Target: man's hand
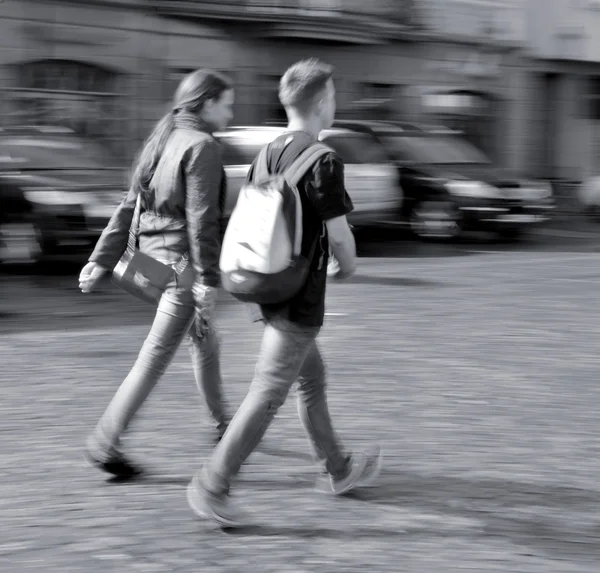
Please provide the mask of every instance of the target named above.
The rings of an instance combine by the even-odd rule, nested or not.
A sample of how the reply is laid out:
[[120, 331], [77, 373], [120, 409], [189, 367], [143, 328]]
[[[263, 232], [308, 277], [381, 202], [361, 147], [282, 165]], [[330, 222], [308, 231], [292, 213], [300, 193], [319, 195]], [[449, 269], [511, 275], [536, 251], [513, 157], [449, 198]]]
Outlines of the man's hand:
[[330, 255], [329, 262], [327, 266], [327, 276], [331, 279], [338, 281], [342, 281], [351, 277], [354, 273], [355, 269], [343, 272], [336, 258], [332, 255]]
[[99, 281], [108, 271], [103, 267], [94, 262], [88, 262], [83, 268], [79, 276], [79, 287], [83, 293], [89, 293], [93, 291]]
[[327, 272], [328, 277], [334, 280], [344, 280], [350, 277], [354, 274], [355, 270], [356, 269], [352, 269], [346, 272], [343, 272], [340, 267], [339, 263], [335, 257], [331, 253], [330, 255]]

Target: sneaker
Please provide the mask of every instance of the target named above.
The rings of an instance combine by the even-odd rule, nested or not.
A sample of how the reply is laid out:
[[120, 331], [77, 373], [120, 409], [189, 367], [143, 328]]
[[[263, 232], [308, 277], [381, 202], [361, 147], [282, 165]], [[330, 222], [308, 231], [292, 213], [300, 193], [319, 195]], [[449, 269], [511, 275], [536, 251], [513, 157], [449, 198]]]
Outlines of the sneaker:
[[378, 445], [365, 451], [353, 456], [351, 464], [351, 468], [347, 477], [336, 480], [328, 474], [321, 474], [317, 480], [317, 490], [336, 495], [343, 495], [358, 487], [370, 487], [378, 477], [382, 467], [383, 453]]
[[219, 527], [224, 528], [241, 528], [246, 520], [244, 514], [232, 504], [229, 495], [219, 496], [208, 493], [200, 483], [199, 474], [196, 474], [187, 487], [187, 500], [190, 507], [197, 516], [210, 519], [216, 522]]
[[358, 487], [372, 487], [381, 473], [383, 462], [383, 452], [379, 446], [373, 446], [366, 450], [363, 455], [366, 457], [366, 462], [363, 474], [358, 483]]
[[132, 463], [124, 454], [117, 450], [113, 449], [106, 459], [102, 460], [94, 456], [89, 448], [86, 448], [84, 455], [86, 460], [93, 466], [120, 479], [130, 479], [140, 475], [142, 472], [141, 468]]

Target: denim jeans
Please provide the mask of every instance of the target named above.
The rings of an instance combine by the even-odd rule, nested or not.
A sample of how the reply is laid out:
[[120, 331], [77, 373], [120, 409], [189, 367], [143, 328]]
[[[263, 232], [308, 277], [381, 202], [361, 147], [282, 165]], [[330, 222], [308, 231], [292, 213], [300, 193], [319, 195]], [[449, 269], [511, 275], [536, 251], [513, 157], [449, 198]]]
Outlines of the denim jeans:
[[196, 336], [194, 327], [195, 309], [194, 299], [191, 290], [193, 282], [193, 271], [189, 268], [168, 285], [159, 302], [155, 318], [148, 336], [143, 344], [135, 364], [119, 388], [97, 425], [87, 445], [99, 459], [110, 456], [112, 448], [118, 448], [120, 438], [171, 362], [176, 352], [186, 335], [190, 337], [193, 368], [198, 388], [204, 395], [208, 409], [218, 428], [223, 428], [227, 422], [222, 390], [218, 336], [213, 326], [201, 340]]
[[279, 318], [266, 323], [255, 374], [247, 395], [231, 422], [225, 434], [203, 469], [200, 481], [206, 490], [215, 495], [228, 495], [232, 479], [237, 475], [242, 464], [257, 446], [277, 412], [285, 401], [293, 383], [298, 379], [298, 412], [312, 447], [315, 462], [321, 465], [335, 478], [345, 477], [349, 470], [350, 458], [344, 451], [333, 429], [326, 399], [325, 367], [316, 340], [319, 331], [319, 327], [307, 327]]

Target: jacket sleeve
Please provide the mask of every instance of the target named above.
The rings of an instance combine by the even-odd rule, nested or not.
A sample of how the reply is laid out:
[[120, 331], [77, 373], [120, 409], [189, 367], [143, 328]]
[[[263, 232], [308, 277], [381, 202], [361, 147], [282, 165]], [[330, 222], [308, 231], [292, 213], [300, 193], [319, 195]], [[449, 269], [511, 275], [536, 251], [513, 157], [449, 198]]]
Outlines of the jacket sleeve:
[[128, 192], [115, 211], [106, 227], [102, 233], [89, 260], [91, 262], [95, 262], [101, 266], [109, 270], [113, 269], [123, 254], [126, 248], [131, 224], [137, 199], [138, 191], [136, 187], [132, 185]]
[[219, 266], [221, 217], [220, 198], [222, 190], [222, 183], [223, 171], [220, 150], [217, 142], [213, 140], [206, 140], [193, 147], [185, 164], [186, 198], [186, 216], [189, 244], [189, 256], [195, 272], [195, 283], [206, 286], [215, 287], [219, 286], [220, 278]]

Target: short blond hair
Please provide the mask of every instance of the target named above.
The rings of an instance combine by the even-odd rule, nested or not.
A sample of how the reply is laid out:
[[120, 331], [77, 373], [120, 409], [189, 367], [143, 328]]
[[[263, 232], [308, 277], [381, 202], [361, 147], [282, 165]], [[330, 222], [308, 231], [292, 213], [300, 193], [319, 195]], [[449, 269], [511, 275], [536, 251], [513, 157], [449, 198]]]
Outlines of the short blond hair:
[[318, 96], [322, 95], [333, 75], [334, 70], [332, 66], [316, 58], [311, 58], [297, 62], [287, 69], [280, 80], [279, 91], [279, 100], [284, 107], [294, 109], [304, 114], [314, 105]]

